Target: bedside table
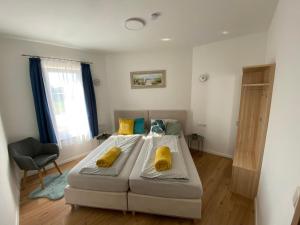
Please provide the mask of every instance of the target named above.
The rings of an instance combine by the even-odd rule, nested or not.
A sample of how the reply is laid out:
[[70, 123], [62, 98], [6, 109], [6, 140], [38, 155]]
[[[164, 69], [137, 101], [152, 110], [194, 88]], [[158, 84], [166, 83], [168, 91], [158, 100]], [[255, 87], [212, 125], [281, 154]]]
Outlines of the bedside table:
[[189, 149], [194, 149], [192, 148], [196, 143], [197, 147], [197, 150], [202, 153], [203, 151], [204, 141], [204, 137], [198, 134], [194, 133], [195, 134], [191, 134], [186, 136], [187, 140], [187, 142]]

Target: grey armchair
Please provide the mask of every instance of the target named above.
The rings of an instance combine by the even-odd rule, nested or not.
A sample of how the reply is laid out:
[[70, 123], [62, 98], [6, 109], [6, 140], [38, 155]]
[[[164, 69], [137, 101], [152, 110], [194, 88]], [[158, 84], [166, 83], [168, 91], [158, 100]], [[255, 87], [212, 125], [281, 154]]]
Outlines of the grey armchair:
[[59, 147], [55, 144], [43, 144], [31, 137], [8, 145], [9, 153], [18, 165], [20, 169], [24, 170], [23, 186], [24, 184], [24, 187], [26, 183], [27, 171], [32, 170], [38, 170], [40, 182], [43, 190], [44, 186], [42, 170], [46, 173], [45, 166], [51, 163], [55, 163], [53, 164], [61, 175], [62, 173], [55, 161], [59, 156]]

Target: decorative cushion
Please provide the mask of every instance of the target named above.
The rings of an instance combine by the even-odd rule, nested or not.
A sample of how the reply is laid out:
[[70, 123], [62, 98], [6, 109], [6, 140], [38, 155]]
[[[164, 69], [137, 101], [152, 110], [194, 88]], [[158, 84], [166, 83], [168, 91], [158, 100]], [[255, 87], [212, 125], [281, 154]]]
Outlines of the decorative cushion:
[[144, 118], [136, 118], [134, 121], [134, 134], [144, 134], [145, 132], [144, 126], [145, 122]]
[[119, 129], [118, 134], [123, 135], [128, 135], [133, 134], [134, 124], [134, 120], [132, 119], [119, 119]]
[[180, 135], [181, 131], [181, 124], [177, 121], [173, 122], [168, 122], [166, 126], [166, 135]]
[[164, 120], [153, 120], [151, 123], [151, 132], [155, 134], [159, 134], [162, 135], [165, 133], [166, 129], [165, 125], [163, 121]]

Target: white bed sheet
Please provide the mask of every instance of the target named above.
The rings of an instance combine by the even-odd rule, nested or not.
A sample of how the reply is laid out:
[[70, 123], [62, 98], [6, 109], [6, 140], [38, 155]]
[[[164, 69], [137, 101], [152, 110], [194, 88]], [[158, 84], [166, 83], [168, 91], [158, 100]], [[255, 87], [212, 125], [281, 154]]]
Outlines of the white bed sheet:
[[[99, 175], [106, 176], [118, 176], [120, 172], [123, 168], [127, 160], [138, 141], [141, 137], [140, 135], [113, 135], [107, 140], [95, 149], [95, 153], [86, 163], [80, 171], [81, 174]], [[116, 159], [112, 166], [107, 168], [98, 167], [96, 164], [97, 160], [110, 149], [113, 147], [117, 147], [121, 148], [121, 152], [120, 156]]]
[[[179, 181], [186, 182], [189, 178], [189, 176], [186, 168], [185, 161], [182, 154], [181, 144], [180, 144], [178, 136], [170, 135], [166, 135], [158, 137], [153, 136], [149, 135], [145, 141], [143, 145], [143, 151], [147, 151], [146, 157], [141, 172], [141, 176], [145, 178], [156, 179], [160, 179], [174, 181]], [[155, 156], [156, 149], [161, 146], [168, 146], [171, 152], [172, 158], [172, 165], [171, 169], [164, 171], [157, 171], [154, 166]]]
[[197, 199], [201, 198], [203, 191], [201, 182], [196, 168], [187, 145], [183, 135], [179, 139], [181, 146], [183, 156], [187, 169], [189, 175], [189, 179], [187, 182], [173, 181], [164, 180], [158, 179], [150, 179], [141, 177], [140, 175], [145, 159], [146, 159], [147, 151], [144, 151], [144, 144], [137, 159], [135, 164], [129, 177], [129, 187], [131, 192], [137, 194], [162, 197], [168, 198], [187, 199]]
[[95, 175], [81, 174], [80, 171], [86, 164], [98, 151], [94, 150], [74, 167], [69, 173], [68, 178], [68, 182], [70, 187], [79, 189], [100, 191], [107, 192], [126, 192], [129, 188], [128, 179], [135, 162], [143, 144], [144, 140], [144, 135], [140, 135], [142, 136], [135, 146], [127, 160], [122, 170], [118, 176], [107, 176]]

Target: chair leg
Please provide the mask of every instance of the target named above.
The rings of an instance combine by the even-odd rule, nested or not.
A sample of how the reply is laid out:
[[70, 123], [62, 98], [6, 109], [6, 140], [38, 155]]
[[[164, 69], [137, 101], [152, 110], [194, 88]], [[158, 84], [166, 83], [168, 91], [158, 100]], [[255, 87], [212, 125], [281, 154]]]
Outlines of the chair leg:
[[62, 174], [61, 170], [60, 169], [55, 161], [53, 161], [54, 164], [59, 173]]
[[41, 188], [44, 189], [45, 188], [43, 180], [43, 175], [41, 170], [38, 171], [39, 175], [39, 179], [41, 184]]
[[26, 186], [27, 172], [27, 170], [24, 170], [23, 183], [22, 181], [23, 186], [22, 184], [24, 190]]

